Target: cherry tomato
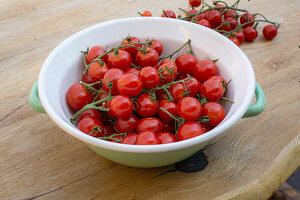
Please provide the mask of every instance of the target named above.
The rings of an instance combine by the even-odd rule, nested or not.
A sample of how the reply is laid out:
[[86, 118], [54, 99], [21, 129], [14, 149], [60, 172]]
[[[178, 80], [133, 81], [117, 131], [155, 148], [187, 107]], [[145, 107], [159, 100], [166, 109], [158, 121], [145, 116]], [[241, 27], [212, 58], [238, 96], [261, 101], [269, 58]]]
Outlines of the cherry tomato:
[[116, 123], [116, 127], [118, 131], [122, 133], [131, 132], [136, 132], [136, 130], [137, 124], [139, 120], [138, 117], [132, 114], [129, 118], [125, 118], [121, 119], [122, 118], [117, 119]]
[[225, 117], [225, 111], [223, 107], [218, 103], [214, 102], [207, 102], [209, 103], [205, 103], [202, 108], [203, 108], [202, 115], [203, 116], [208, 116], [209, 118], [209, 122], [208, 124], [212, 126], [217, 126]]
[[267, 40], [271, 40], [276, 37], [277, 33], [277, 27], [275, 25], [271, 24], [267, 25], [266, 25], [263, 30], [263, 34], [264, 36]]
[[155, 93], [157, 99], [159, 100], [164, 99], [168, 99], [168, 95], [165, 90], [161, 89], [160, 90], [156, 90]]
[[[219, 11], [223, 12], [225, 9], [221, 7], [224, 7], [224, 5], [220, 4], [218, 4], [213, 7], [218, 8]], [[221, 8], [222, 8], [222, 9], [221, 10]]]
[[120, 69], [115, 68], [108, 70], [105, 74], [103, 78], [103, 87], [106, 92], [109, 92], [109, 85], [108, 85], [112, 80], [113, 85], [111, 89], [111, 93], [112, 95], [116, 95], [118, 93], [117, 86], [117, 82], [120, 77], [124, 75], [124, 72]]
[[155, 68], [151, 67], [146, 67], [142, 68], [139, 74], [140, 77], [143, 83], [143, 87], [146, 89], [150, 89], [155, 87], [158, 86], [158, 85], [160, 81], [160, 77], [158, 72]]
[[142, 14], [143, 17], [151, 17], [152, 15], [152, 13], [151, 12], [146, 10], [146, 12], [145, 10]]
[[238, 46], [240, 45], [239, 40], [235, 37], [233, 36], [229, 38], [230, 40]]
[[211, 10], [207, 12], [206, 13], [206, 19], [211, 23], [209, 24], [213, 27], [216, 27], [220, 25], [222, 21], [222, 13], [220, 11], [216, 10]]
[[136, 99], [136, 103], [135, 105], [136, 111], [140, 116], [145, 117], [150, 117], [154, 115], [157, 111], [157, 103], [153, 100], [151, 98], [149, 94], [147, 93], [145, 93], [141, 95]]
[[257, 38], [258, 34], [257, 30], [252, 27], [248, 27], [244, 29], [245, 40], [249, 42], [253, 41]]
[[162, 132], [157, 135], [158, 138], [158, 142], [161, 144], [165, 144], [170, 143], [177, 142], [177, 141], [176, 137], [172, 134], [168, 132]]
[[[138, 49], [134, 47], [142, 47], [142, 45], [140, 44], [135, 44], [131, 46], [135, 46], [133, 47], [126, 47], [120, 48], [125, 51], [126, 51], [131, 55], [132, 59], [135, 59]], [[133, 36], [129, 36], [122, 42], [122, 46], [129, 45], [133, 43], [141, 43], [139, 39]]]
[[88, 73], [84, 74], [82, 76], [82, 82], [89, 84], [93, 83], [92, 79], [91, 78], [88, 74]]
[[137, 55], [136, 56], [136, 60], [140, 67], [145, 67], [149, 66], [154, 67], [158, 64], [159, 58], [158, 52], [153, 49], [148, 47], [146, 50], [146, 51], [144, 54], [142, 51], [138, 51]]
[[78, 129], [86, 134], [90, 135], [94, 137], [101, 137], [103, 134], [103, 126], [101, 122], [98, 119], [94, 118], [86, 117], [88, 118], [83, 118], [78, 124]]
[[243, 30], [241, 30], [237, 32], [236, 31], [232, 32], [238, 35], [236, 37], [239, 41], [239, 43], [240, 45], [243, 41], [244, 43], [245, 37]]
[[143, 88], [143, 84], [141, 79], [138, 75], [130, 73], [126, 74], [125, 74], [118, 79], [117, 86], [118, 90], [120, 94], [125, 95], [129, 97], [133, 97], [137, 96], [141, 93]]
[[137, 132], [139, 133], [145, 131], [151, 131], [157, 134], [161, 132], [163, 127], [162, 121], [157, 118], [153, 117], [150, 118], [143, 118], [138, 122], [137, 127]]
[[162, 131], [163, 132], [167, 132], [174, 133], [174, 124], [175, 123], [171, 122], [162, 121], [163, 126]]
[[199, 7], [201, 5], [202, 1], [203, 0], [189, 0], [189, 3], [191, 7]]
[[254, 22], [255, 18], [251, 13], [245, 13], [243, 14], [242, 14], [240, 18], [240, 22], [243, 26], [244, 28], [248, 27], [252, 27], [255, 21]]
[[158, 115], [162, 120], [167, 121], [171, 121], [175, 120], [171, 117], [164, 111], [160, 109], [162, 107], [163, 108], [173, 115], [177, 116], [177, 106], [174, 102], [170, 102], [166, 99], [163, 99], [158, 102]]
[[[186, 16], [188, 16], [188, 15], [197, 13], [198, 11], [194, 9], [192, 9], [187, 12], [189, 13], [186, 13]], [[194, 17], [189, 17], [191, 18], [187, 18], [187, 21], [189, 21]], [[195, 19], [194, 18], [194, 20], [195, 20]]]
[[154, 145], [159, 144], [158, 141], [157, 135], [153, 132], [149, 131], [142, 131], [144, 132], [140, 132], [137, 137], [136, 140], [135, 144], [138, 145]]
[[108, 65], [112, 68], [118, 68], [122, 70], [126, 70], [131, 67], [132, 62], [132, 58], [130, 54], [127, 51], [119, 49], [117, 52], [118, 53], [114, 52], [109, 53], [108, 58]]
[[208, 28], [211, 28], [211, 26], [208, 20], [204, 19], [202, 19], [197, 23], [200, 25], [204, 26]]
[[[190, 80], [184, 82], [188, 91], [188, 96], [193, 97], [197, 95], [200, 89], [201, 84], [200, 83], [198, 80], [193, 77], [190, 77], [190, 79]], [[189, 79], [189, 78], [184, 78], [183, 80]]]
[[227, 83], [223, 77], [219, 76], [213, 76], [208, 79], [209, 80], [213, 80], [217, 81], [223, 85], [226, 85]]
[[176, 83], [170, 86], [172, 87], [169, 88], [169, 92], [173, 98], [174, 102], [178, 103], [184, 96], [185, 94], [185, 88], [183, 84], [181, 83]]
[[219, 28], [219, 30], [223, 30], [228, 32], [229, 30], [230, 32], [231, 28], [230, 23], [228, 23], [224, 21], [222, 21], [222, 24]]
[[161, 79], [160, 82], [161, 84], [165, 84], [170, 83], [173, 79], [175, 80], [177, 76], [177, 70], [178, 72], [176, 65], [166, 64], [161, 65], [158, 69], [158, 71], [161, 75]]
[[[99, 46], [93, 46], [89, 51], [85, 58], [86, 62], [86, 64], [90, 64], [93, 60], [100, 56], [104, 51], [105, 49], [103, 47]], [[101, 58], [104, 60], [105, 63], [107, 60], [107, 55]]]
[[99, 89], [99, 94], [97, 100], [101, 100], [107, 97], [108, 95], [106, 91], [102, 88]]
[[158, 54], [159, 57], [161, 55], [163, 50], [163, 46], [161, 42], [158, 40], [154, 40], [150, 43], [149, 47], [155, 50]]
[[185, 97], [179, 101], [177, 108], [177, 112], [179, 116], [187, 120], [188, 121], [192, 121], [196, 120], [200, 117], [202, 110], [200, 102], [196, 99], [192, 97]]
[[200, 93], [204, 96], [210, 101], [217, 101], [219, 100], [223, 97], [224, 93], [224, 89], [222, 85], [219, 81], [211, 80], [207, 80], [201, 85], [200, 89]]
[[96, 82], [101, 80], [101, 78], [102, 80], [105, 74], [109, 69], [109, 68], [104, 62], [102, 65], [98, 62], [93, 62], [90, 66], [87, 73], [90, 77], [92, 81], [92, 82]]
[[103, 127], [103, 137], [108, 137], [116, 132], [114, 130], [111, 126], [106, 125]]
[[200, 124], [196, 122], [191, 121], [187, 121], [189, 122], [185, 122], [182, 126], [181, 125], [178, 131], [178, 136], [177, 134], [178, 141], [186, 140], [203, 134], [204, 133], [202, 128]]
[[140, 69], [134, 68], [130, 68], [126, 70], [125, 73], [130, 73], [134, 74], [139, 75]]
[[238, 25], [238, 23], [236, 19], [229, 17], [227, 18], [226, 18], [225, 22], [229, 22], [230, 30], [231, 30], [235, 29]]
[[209, 132], [212, 128], [206, 123], [200, 122], [200, 124], [202, 127], [204, 133]]
[[86, 104], [92, 103], [93, 99], [93, 96], [86, 90], [85, 86], [81, 85], [80, 83], [76, 83], [69, 88], [66, 95], [67, 102], [70, 107], [75, 110], [79, 110], [83, 108]]
[[[119, 136], [114, 136], [113, 138], [121, 141], [122, 143], [122, 141], [124, 137], [123, 135], [117, 135]], [[115, 141], [117, 140], [108, 139], [107, 141], [115, 143], [119, 143], [121, 142]]]
[[113, 117], [118, 118], [128, 118], [131, 116], [133, 109], [133, 104], [131, 100], [128, 96], [122, 95], [117, 95], [110, 101], [109, 106], [110, 110], [109, 111]]
[[124, 139], [123, 139], [121, 143], [123, 144], [127, 144], [134, 145], [136, 141], [138, 134], [136, 133], [130, 133], [126, 135]]
[[[165, 13], [163, 12], [161, 15], [161, 17], [175, 18], [176, 18], [176, 15], [173, 11], [169, 10], [165, 10], [164, 9]], [[166, 12], [167, 16], [165, 14]]]
[[196, 57], [190, 54], [184, 54], [179, 56], [178, 56], [175, 62], [176, 62], [176, 67], [177, 65], [178, 71], [179, 73], [185, 76], [188, 74], [192, 75], [194, 68], [198, 61], [197, 61]]
[[90, 118], [95, 118], [99, 120], [100, 121], [102, 121], [102, 114], [98, 111], [94, 109], [91, 109], [87, 110], [80, 114], [77, 119], [78, 119], [78, 122], [85, 118], [89, 117]]
[[238, 15], [235, 10], [232, 10], [230, 9], [226, 11], [224, 15], [224, 17], [225, 19], [230, 18], [234, 18], [234, 19], [238, 17]]
[[174, 60], [170, 59], [165, 59], [158, 65], [161, 66], [164, 64], [168, 64], [176, 66], [176, 64]]
[[216, 65], [212, 61], [208, 60], [201, 60], [196, 64], [193, 72], [193, 76], [200, 82], [204, 82], [209, 79], [209, 78], [213, 76], [217, 76], [218, 74], [218, 69]]

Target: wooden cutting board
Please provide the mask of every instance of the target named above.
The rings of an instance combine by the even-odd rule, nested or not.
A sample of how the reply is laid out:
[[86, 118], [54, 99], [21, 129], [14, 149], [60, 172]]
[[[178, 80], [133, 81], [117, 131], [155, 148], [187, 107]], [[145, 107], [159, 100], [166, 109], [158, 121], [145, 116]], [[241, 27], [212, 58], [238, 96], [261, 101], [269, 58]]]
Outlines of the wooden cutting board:
[[[187, 174], [179, 171], [157, 176], [163, 172], [174, 168], [174, 166], [152, 169], [137, 169], [116, 164], [99, 156], [78, 140], [67, 134], [52, 122], [48, 116], [34, 111], [28, 106], [28, 95], [32, 86], [37, 79], [42, 64], [48, 55], [62, 40], [76, 32], [91, 25], [112, 19], [138, 16], [136, 12], [148, 9], [156, 16], [160, 16], [163, 8], [178, 11], [178, 7], [187, 9], [187, 0], [130, 0], [126, 1], [116, 0], [107, 1], [103, 0], [53, 0], [49, 1], [35, 0], [0, 0], [0, 78], [1, 82], [0, 111], [0, 199], [200, 199], [217, 199], [221, 200], [234, 199], [267, 199], [300, 164], [300, 48], [300, 1], [276, 0], [278, 1], [264, 0], [242, 1], [241, 7], [246, 7], [252, 12], [260, 12], [272, 20], [281, 22], [278, 38], [271, 42], [264, 40], [261, 34], [255, 42], [242, 44], [241, 48], [246, 53], [253, 65], [257, 81], [263, 87], [267, 100], [266, 111], [259, 116], [241, 120], [220, 137], [214, 140], [212, 145], [205, 152], [210, 163], [203, 171]], [[261, 33], [262, 27], [257, 29]]]

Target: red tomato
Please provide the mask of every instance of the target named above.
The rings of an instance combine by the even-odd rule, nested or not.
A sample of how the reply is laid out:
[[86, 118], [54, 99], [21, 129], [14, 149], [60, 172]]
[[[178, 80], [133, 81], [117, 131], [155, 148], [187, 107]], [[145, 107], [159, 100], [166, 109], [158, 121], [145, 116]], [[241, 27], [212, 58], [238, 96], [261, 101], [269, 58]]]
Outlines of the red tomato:
[[253, 41], [257, 38], [258, 34], [257, 30], [252, 27], [248, 27], [244, 29], [245, 40], [249, 42]]
[[171, 81], [176, 79], [177, 75], [177, 70], [178, 72], [176, 65], [172, 65], [167, 63], [162, 65], [158, 68], [158, 72], [161, 74], [161, 78], [160, 83], [162, 84], [166, 84], [171, 82]]
[[243, 30], [241, 30], [237, 32], [236, 31], [232, 32], [237, 34], [236, 38], [239, 40], [239, 44], [242, 44], [240, 43], [244, 42], [245, 38]]
[[99, 120], [100, 121], [102, 121], [102, 114], [98, 111], [94, 109], [91, 109], [87, 110], [80, 114], [77, 119], [78, 119], [78, 122], [85, 118], [89, 117], [90, 118], [95, 118]]
[[206, 19], [211, 23], [209, 24], [213, 27], [216, 27], [220, 25], [222, 21], [222, 13], [220, 11], [216, 10], [211, 10], [207, 12], [206, 13]]
[[199, 7], [201, 5], [202, 1], [203, 0], [189, 0], [189, 3], [191, 7]]
[[111, 68], [118, 68], [122, 70], [126, 70], [131, 67], [132, 62], [132, 58], [130, 54], [127, 51], [119, 49], [117, 53], [116, 52], [112, 52], [108, 54], [108, 64], [110, 67]]
[[212, 128], [206, 123], [204, 123], [200, 122], [200, 124], [202, 127], [204, 133], [209, 132]]
[[208, 28], [211, 28], [211, 26], [208, 20], [204, 19], [202, 19], [197, 23], [200, 25], [204, 26]]
[[[78, 129], [86, 134], [90, 135], [94, 137], [101, 137], [103, 134], [103, 126], [102, 124], [98, 119], [94, 118], [86, 117], [88, 118], [83, 118], [78, 124]], [[98, 128], [97, 130], [95, 129]]]
[[111, 93], [112, 95], [116, 95], [118, 93], [117, 86], [117, 82], [120, 77], [124, 75], [124, 73], [121, 69], [113, 68], [106, 72], [103, 78], [103, 87], [106, 92], [109, 92], [110, 88], [109, 90], [108, 83], [113, 82], [113, 87], [111, 89]]
[[[223, 12], [225, 9], [221, 7], [224, 7], [224, 5], [220, 4], [218, 4], [213, 7], [218, 8], [219, 11]], [[222, 9], [221, 10], [221, 8], [222, 8]]]
[[[194, 9], [192, 9], [187, 12], [189, 13], [186, 13], [186, 16], [189, 16], [187, 15], [198, 13], [198, 11]], [[189, 17], [191, 18], [187, 18], [187, 21], [189, 21], [194, 17]], [[195, 19], [194, 18], [194, 20], [195, 20]]]
[[158, 72], [155, 68], [151, 67], [146, 67], [142, 68], [139, 74], [140, 77], [143, 83], [143, 87], [146, 89], [150, 89], [155, 87], [158, 86], [158, 85], [160, 81], [160, 77]]
[[136, 56], [136, 60], [140, 67], [145, 67], [149, 66], [154, 67], [158, 64], [159, 58], [158, 52], [153, 49], [148, 47], [146, 51], [146, 53], [141, 52], [143, 51], [138, 51], [137, 55]]
[[219, 100], [223, 97], [224, 93], [224, 89], [222, 85], [219, 81], [211, 80], [207, 80], [201, 85], [200, 89], [200, 93], [204, 96], [210, 101], [217, 101]]
[[151, 12], [146, 10], [146, 12], [145, 10], [142, 14], [143, 17], [151, 17], [152, 15], [152, 13]]
[[223, 85], [226, 85], [227, 83], [223, 77], [219, 76], [213, 76], [208, 79], [209, 80], [213, 80], [217, 81]]
[[163, 46], [161, 42], [158, 40], [154, 40], [150, 43], [149, 47], [150, 47], [155, 50], [158, 54], [159, 57], [161, 55], [163, 50]]
[[227, 32], [231, 30], [231, 27], [229, 23], [225, 23], [225, 21], [222, 21], [222, 25], [217, 29], [222, 30], [227, 31]]
[[167, 121], [171, 121], [175, 120], [171, 117], [164, 111], [160, 109], [162, 107], [163, 108], [173, 115], [177, 116], [177, 106], [174, 102], [170, 102], [166, 99], [163, 99], [158, 102], [158, 115], [162, 120]]
[[107, 125], [103, 127], [103, 137], [108, 137], [113, 134], [115, 133], [114, 129], [110, 126]]
[[86, 90], [85, 86], [81, 85], [80, 83], [76, 83], [69, 88], [66, 95], [67, 102], [70, 107], [75, 110], [79, 110], [83, 108], [86, 104], [92, 103], [93, 99], [93, 96]]
[[[85, 58], [86, 62], [86, 64], [90, 64], [91, 62], [102, 54], [105, 49], [103, 47], [99, 46], [93, 46], [89, 51]], [[104, 60], [105, 63], [107, 60], [107, 56], [105, 56], [101, 58]]]
[[238, 17], [238, 15], [235, 10], [232, 10], [230, 9], [226, 11], [224, 15], [224, 17], [225, 19], [230, 18], [234, 18], [234, 19]]
[[170, 59], [165, 59], [158, 65], [161, 66], [164, 64], [168, 64], [176, 66], [176, 64], [174, 60]]
[[[164, 9], [165, 13], [163, 12], [161, 15], [161, 17], [175, 18], [176, 18], [176, 15], [173, 11], [169, 10], [165, 10]], [[167, 16], [165, 14], [166, 12]]]
[[97, 100], [101, 100], [107, 97], [108, 96], [106, 92], [103, 88], [100, 88], [99, 90], [99, 94]]
[[161, 144], [165, 144], [170, 143], [177, 142], [177, 141], [176, 137], [172, 134], [168, 132], [162, 132], [157, 135], [158, 138], [158, 142]]
[[277, 27], [275, 25], [271, 24], [267, 25], [266, 25], [263, 30], [263, 34], [264, 36], [267, 40], [271, 40], [276, 37], [277, 33]]
[[109, 68], [104, 62], [103, 65], [102, 64], [101, 66], [99, 62], [93, 62], [90, 66], [87, 73], [90, 77], [92, 81], [92, 82], [96, 82], [101, 80], [101, 78], [102, 80], [105, 74], [109, 69]]
[[196, 99], [192, 97], [185, 97], [179, 101], [177, 108], [177, 112], [179, 116], [187, 120], [188, 121], [192, 121], [196, 120], [200, 117], [202, 110], [200, 102]]
[[239, 40], [235, 37], [233, 36], [229, 38], [230, 40], [238, 46], [240, 45]]
[[161, 132], [163, 127], [162, 121], [157, 118], [153, 117], [150, 118], [143, 118], [138, 122], [137, 127], [137, 132], [139, 133], [145, 131], [151, 131], [157, 134]]
[[126, 74], [125, 74], [118, 79], [117, 84], [118, 92], [123, 95], [125, 95], [129, 97], [133, 97], [137, 96], [141, 93], [143, 88], [143, 84], [141, 79], [138, 75], [130, 73]]
[[198, 61], [197, 61], [196, 57], [190, 54], [184, 54], [179, 56], [178, 56], [175, 62], [178, 69], [178, 72], [184, 76], [186, 76], [188, 74], [192, 75], [194, 68]]
[[88, 74], [87, 72], [87, 74], [83, 74], [82, 77], [82, 82], [89, 84], [93, 83], [93, 82], [91, 78]]
[[181, 83], [176, 83], [172, 85], [171, 86], [168, 91], [169, 91], [169, 92], [173, 98], [174, 102], [178, 103], [184, 96], [185, 92], [185, 89], [183, 84]]
[[[188, 91], [188, 96], [193, 97], [197, 95], [200, 89], [201, 84], [200, 83], [198, 80], [193, 77], [190, 77], [191, 80], [186, 81], [184, 82]], [[185, 80], [189, 78], [187, 78], [182, 79]]]
[[158, 100], [163, 99], [168, 99], [168, 95], [165, 90], [161, 89], [159, 90], [157, 90], [155, 91], [156, 97]]
[[203, 130], [200, 124], [196, 122], [191, 121], [187, 121], [189, 122], [185, 122], [182, 126], [181, 125], [178, 131], [178, 136], [177, 134], [178, 141], [180, 141], [192, 138], [203, 134]]
[[144, 132], [140, 132], [137, 137], [136, 140], [135, 144], [138, 145], [154, 145], [159, 144], [158, 141], [157, 135], [153, 132], [149, 131], [142, 131]]
[[163, 132], [167, 132], [174, 133], [174, 124], [175, 123], [171, 122], [162, 121], [163, 126], [162, 131]]
[[[240, 18], [240, 22], [243, 26], [244, 28], [248, 27], [252, 27], [255, 21], [254, 22], [255, 18], [251, 13], [245, 13], [243, 14], [242, 14]], [[250, 22], [252, 23], [249, 23]], [[246, 25], [243, 25], [244, 24]]]
[[226, 18], [225, 22], [229, 22], [230, 30], [231, 30], [235, 29], [238, 25], [238, 23], [236, 19], [229, 17], [227, 18]]
[[123, 139], [121, 143], [123, 144], [127, 144], [134, 145], [136, 141], [138, 134], [136, 133], [130, 133], [126, 135], [124, 139]]
[[208, 116], [209, 118], [209, 122], [208, 124], [212, 126], [217, 126], [225, 117], [225, 111], [223, 107], [218, 103], [214, 102], [207, 102], [209, 103], [205, 103], [202, 108], [203, 108], [202, 115], [203, 116]]
[[[135, 47], [125, 47], [121, 48], [122, 50], [126, 51], [131, 55], [132, 59], [135, 59], [136, 55], [138, 51], [138, 50], [139, 49], [135, 48], [136, 47], [142, 47], [142, 45], [140, 44], [135, 44], [131, 46], [135, 46]], [[122, 46], [128, 45], [134, 43], [141, 43], [139, 39], [133, 36], [129, 36], [122, 42]]]
[[213, 76], [217, 76], [218, 74], [218, 69], [216, 65], [212, 61], [208, 60], [200, 60], [196, 65], [193, 72], [193, 76], [200, 82], [204, 82], [209, 79], [209, 78]]
[[116, 123], [116, 127], [118, 131], [122, 133], [131, 132], [136, 132], [136, 130], [137, 124], [139, 120], [138, 117], [132, 114], [129, 118], [125, 118], [121, 119], [122, 118], [117, 119]]
[[147, 93], [145, 93], [141, 95], [136, 99], [136, 103], [135, 105], [136, 111], [140, 116], [145, 117], [150, 117], [154, 115], [157, 111], [157, 103], [153, 100], [151, 98], [149, 94]]
[[131, 116], [133, 109], [133, 104], [130, 98], [124, 95], [117, 95], [110, 101], [109, 106], [110, 110], [109, 111], [113, 117], [118, 118], [128, 118]]
[[139, 75], [140, 69], [134, 68], [130, 68], [126, 70], [125, 73], [132, 73], [138, 75]]

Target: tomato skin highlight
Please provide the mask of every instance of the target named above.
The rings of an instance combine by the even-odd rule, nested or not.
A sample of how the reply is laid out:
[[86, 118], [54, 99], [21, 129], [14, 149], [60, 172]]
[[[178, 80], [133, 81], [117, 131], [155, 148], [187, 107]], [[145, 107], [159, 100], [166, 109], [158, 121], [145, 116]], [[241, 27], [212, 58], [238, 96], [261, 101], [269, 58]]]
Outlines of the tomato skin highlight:
[[67, 103], [71, 108], [75, 110], [79, 110], [83, 108], [86, 104], [92, 103], [93, 99], [93, 97], [86, 89], [86, 87], [79, 83], [75, 83], [77, 84], [73, 84], [68, 90], [66, 95]]
[[184, 97], [184, 98], [180, 100], [177, 107], [177, 111], [178, 115], [188, 121], [193, 121], [197, 120], [200, 116], [202, 111], [202, 108], [200, 102], [196, 99], [192, 97]]
[[142, 131], [144, 132], [140, 132], [137, 137], [136, 140], [135, 144], [138, 145], [154, 145], [159, 144], [158, 141], [157, 135], [153, 132], [149, 131]]
[[[84, 133], [89, 135], [93, 137], [101, 137], [103, 134], [103, 130], [104, 126], [103, 125], [98, 119], [94, 118], [86, 117], [88, 118], [83, 118], [78, 124], [78, 129]], [[96, 131], [92, 132], [95, 127], [99, 127], [100, 128]]]
[[196, 122], [191, 121], [187, 121], [189, 122], [186, 122], [179, 128], [177, 137], [179, 142], [180, 141], [181, 141], [189, 139], [203, 134], [204, 133], [202, 128], [200, 124]]
[[170, 143], [177, 142], [177, 141], [176, 137], [172, 134], [168, 132], [162, 132], [157, 135], [159, 144], [165, 144]]
[[163, 127], [162, 121], [157, 118], [153, 117], [149, 118], [144, 118], [140, 119], [140, 120], [137, 125], [137, 132], [139, 133], [145, 131], [151, 131], [157, 134], [161, 132]]

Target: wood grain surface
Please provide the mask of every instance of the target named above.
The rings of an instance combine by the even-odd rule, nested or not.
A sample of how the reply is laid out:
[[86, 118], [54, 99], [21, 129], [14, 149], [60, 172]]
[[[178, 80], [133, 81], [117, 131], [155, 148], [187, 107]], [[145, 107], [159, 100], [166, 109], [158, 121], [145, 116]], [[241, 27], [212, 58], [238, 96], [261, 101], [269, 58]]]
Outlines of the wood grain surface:
[[[220, 137], [212, 141], [217, 143], [209, 147], [205, 152], [208, 158], [209, 164], [202, 172], [188, 174], [180, 172], [167, 173], [160, 176], [155, 176], [175, 167], [174, 166], [152, 169], [136, 169], [116, 164], [99, 156], [78, 140], [67, 134], [52, 122], [48, 116], [34, 111], [28, 106], [28, 93], [37, 79], [42, 64], [46, 57], [62, 40], [80, 30], [94, 24], [113, 19], [137, 16], [136, 11], [151, 10], [153, 15], [160, 16], [162, 8], [177, 10], [178, 7], [187, 8], [187, 0], [127, 0], [106, 0], [43, 0], [0, 0], [0, 78], [1, 82], [0, 101], [0, 199], [166, 199], [199, 199], [208, 200], [247, 199], [254, 200], [267, 199], [300, 164], [300, 48], [300, 1], [279, 0], [275, 1], [263, 0], [242, 1], [241, 7], [247, 7], [250, 11], [263, 13], [272, 20], [281, 22], [278, 38], [271, 42], [264, 40], [261, 34], [254, 43], [243, 44], [241, 48], [246, 53], [253, 65], [257, 81], [263, 87], [267, 100], [266, 110], [259, 116], [241, 120]], [[261, 32], [262, 26], [257, 30]]]

